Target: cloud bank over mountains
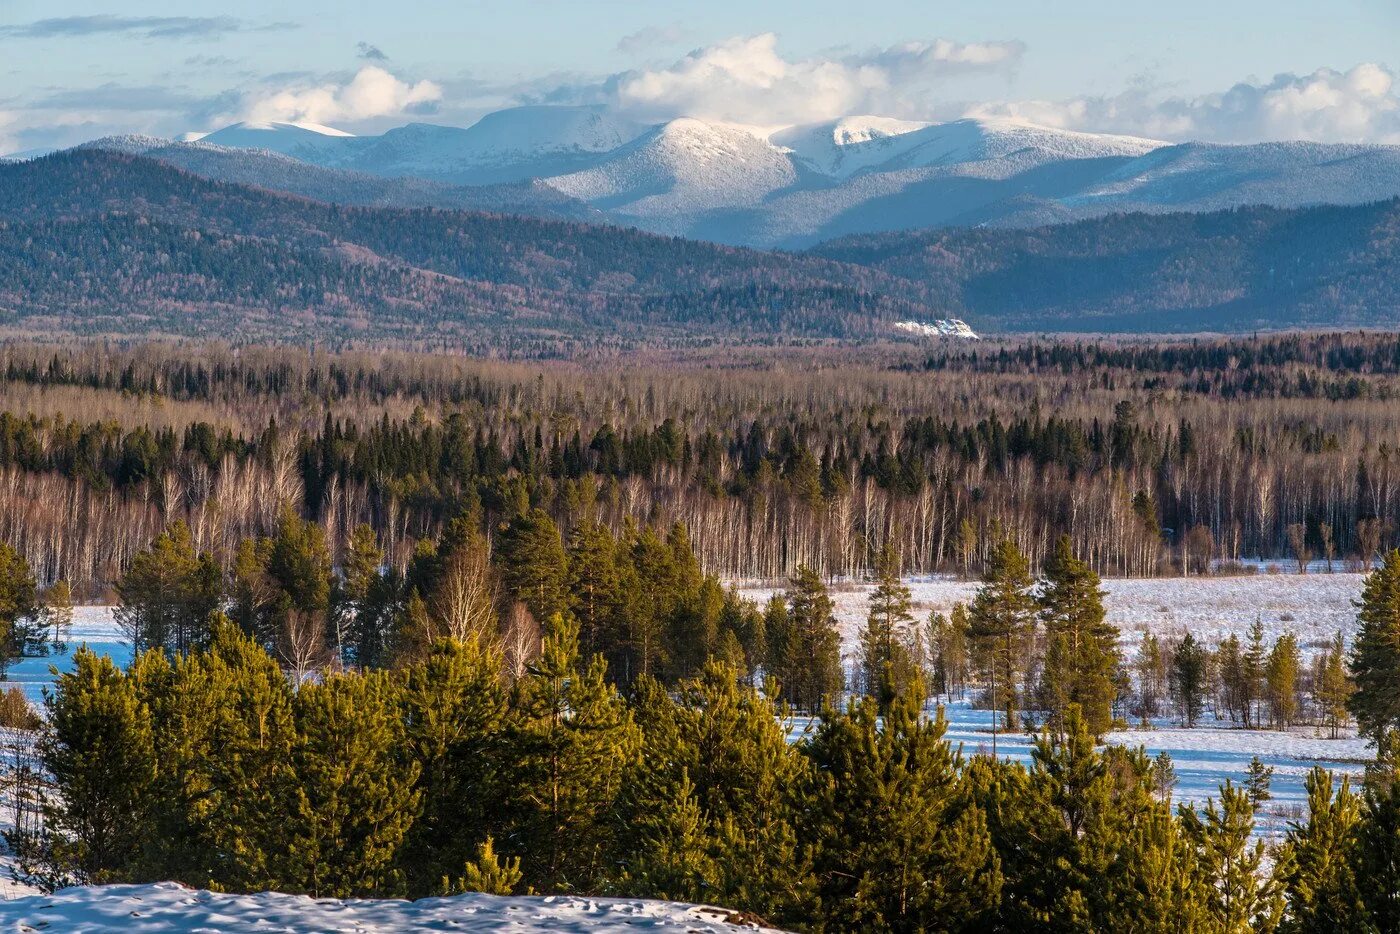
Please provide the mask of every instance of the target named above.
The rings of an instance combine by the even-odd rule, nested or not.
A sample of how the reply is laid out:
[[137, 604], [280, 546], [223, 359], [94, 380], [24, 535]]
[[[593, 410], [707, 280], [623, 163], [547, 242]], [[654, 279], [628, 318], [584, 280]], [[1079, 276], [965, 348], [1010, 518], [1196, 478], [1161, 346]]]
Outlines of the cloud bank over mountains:
[[[466, 72], [430, 73], [394, 63], [368, 40], [346, 51], [351, 68], [339, 73], [246, 74], [236, 85], [212, 93], [176, 76], [163, 88], [109, 81], [91, 87], [52, 87], [0, 102], [0, 150], [72, 144], [95, 136], [131, 132], [175, 137], [186, 131], [207, 132], [234, 121], [327, 123], [352, 132], [374, 132], [415, 119], [464, 127], [488, 112], [521, 103], [599, 104], [630, 120], [656, 123], [681, 116], [770, 128], [820, 122], [854, 114], [875, 114], [914, 120], [947, 120], [965, 116], [1010, 116], [1062, 129], [1129, 134], [1173, 141], [1251, 142], [1302, 139], [1329, 142], [1400, 143], [1400, 81], [1390, 65], [1374, 62], [1245, 80], [1217, 92], [1189, 96], [1136, 86], [1115, 94], [1054, 99], [1027, 98], [1014, 93], [1018, 67], [1034, 50], [1018, 39], [969, 42], [935, 38], [861, 50], [840, 49], [802, 56], [786, 52], [777, 33], [735, 36], [648, 64], [601, 75], [533, 76], [510, 81], [483, 81]], [[234, 18], [85, 16], [0, 26], [0, 38], [16, 41], [102, 34], [149, 42], [214, 41], [230, 32], [295, 29], [291, 23], [253, 23]], [[618, 52], [658, 56], [685, 39], [681, 27], [663, 26], [620, 38]], [[1006, 85], [989, 99], [967, 99], [968, 81], [984, 90]]]

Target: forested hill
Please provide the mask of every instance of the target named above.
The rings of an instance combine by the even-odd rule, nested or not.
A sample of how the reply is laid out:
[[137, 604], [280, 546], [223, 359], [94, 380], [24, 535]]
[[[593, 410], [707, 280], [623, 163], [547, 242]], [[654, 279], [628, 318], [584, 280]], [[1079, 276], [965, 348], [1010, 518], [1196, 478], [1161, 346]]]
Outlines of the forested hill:
[[1400, 200], [1352, 207], [1238, 209], [1211, 214], [1125, 215], [1031, 230], [941, 230], [843, 239], [802, 254], [764, 252], [575, 222], [462, 211], [334, 205], [255, 187], [207, 180], [155, 160], [111, 151], [71, 151], [31, 162], [0, 165], [0, 327], [13, 331], [201, 335], [247, 340], [314, 340], [342, 344], [398, 344], [529, 355], [664, 342], [784, 340], [881, 336], [898, 320], [964, 317], [981, 330], [1168, 332], [1306, 327], [1400, 327]]
[[1071, 224], [1030, 229], [939, 230], [846, 238], [818, 247], [813, 254], [866, 266], [922, 283], [931, 305], [982, 326], [1016, 330], [1168, 332], [1294, 327], [1400, 326], [1400, 199], [1368, 205], [1295, 209], [1245, 208], [1207, 214], [1119, 215]]
[[75, 151], [0, 168], [0, 323], [19, 328], [61, 327], [86, 332], [159, 331], [252, 339], [298, 337], [384, 339], [545, 352], [581, 341], [608, 342], [671, 335], [770, 337], [860, 335], [921, 312], [921, 306], [897, 296], [914, 290], [884, 274], [815, 257], [744, 250], [608, 227], [461, 211], [343, 207], [238, 185], [209, 181], [149, 159], [111, 152]]

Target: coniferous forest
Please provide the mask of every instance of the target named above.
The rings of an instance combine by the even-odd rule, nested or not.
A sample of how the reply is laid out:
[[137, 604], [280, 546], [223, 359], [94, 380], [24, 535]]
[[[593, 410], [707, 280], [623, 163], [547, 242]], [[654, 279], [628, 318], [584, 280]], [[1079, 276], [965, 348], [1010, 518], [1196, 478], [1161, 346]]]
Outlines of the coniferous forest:
[[[75, 601], [106, 600], [137, 657], [126, 671], [84, 649], [56, 682], [39, 721], [11, 694], [0, 714], [10, 731], [11, 847], [24, 880], [41, 885], [168, 880], [229, 891], [277, 890], [322, 896], [415, 897], [462, 892], [622, 895], [720, 904], [746, 918], [794, 930], [1389, 931], [1400, 925], [1400, 739], [1400, 563], [1394, 471], [1400, 338], [1343, 333], [1181, 341], [1009, 342], [860, 350], [813, 347], [747, 359], [737, 352], [525, 364], [408, 353], [376, 355], [197, 344], [6, 345], [0, 349], [0, 626], [7, 661], [67, 640]], [[1144, 640], [1130, 653], [1105, 615], [1102, 577], [1235, 574], [1256, 557], [1306, 570], [1370, 568], [1351, 643], [1340, 636], [1307, 662], [1294, 635]], [[1171, 758], [1096, 741], [1127, 722], [1195, 724], [1208, 714], [1252, 728], [1361, 731], [1379, 751], [1360, 782], [1312, 771], [1308, 803], [1269, 850], [1254, 832], [1271, 780], [1263, 763], [1204, 805], [1177, 802]], [[958, 697], [991, 712], [993, 729], [1037, 737], [1028, 766], [948, 743], [938, 704]], [[935, 571], [978, 581], [974, 599], [919, 618], [905, 579]], [[832, 595], [846, 579], [873, 586], [854, 654], [844, 659]], [[773, 598], [756, 604], [731, 585], [756, 578], [776, 583]]]

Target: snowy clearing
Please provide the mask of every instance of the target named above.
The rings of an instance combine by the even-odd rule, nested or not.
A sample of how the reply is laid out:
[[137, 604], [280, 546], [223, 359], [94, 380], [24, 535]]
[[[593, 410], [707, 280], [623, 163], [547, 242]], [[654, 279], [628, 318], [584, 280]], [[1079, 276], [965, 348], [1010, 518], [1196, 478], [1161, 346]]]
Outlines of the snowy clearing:
[[[1360, 597], [1363, 573], [1306, 574], [1266, 573], [1240, 576], [1132, 579], [1105, 579], [1107, 619], [1121, 630], [1125, 652], [1131, 653], [1144, 632], [1175, 637], [1188, 631], [1211, 644], [1233, 632], [1244, 638], [1257, 615], [1271, 641], [1287, 630], [1296, 634], [1306, 661], [1341, 629], [1349, 643], [1355, 628], [1356, 609], [1352, 602]], [[933, 610], [948, 613], [957, 602], [969, 603], [980, 585], [975, 581], [962, 581], [946, 577], [908, 579], [916, 614], [923, 619]], [[831, 588], [846, 653], [852, 652], [866, 617], [871, 583], [837, 583]], [[762, 603], [776, 590], [770, 586], [741, 586], [740, 593]]]
[[[1356, 606], [1365, 575], [1357, 573], [1264, 573], [1241, 576], [1104, 580], [1108, 620], [1120, 628], [1124, 655], [1131, 657], [1145, 632], [1175, 638], [1189, 631], [1210, 645], [1233, 633], [1243, 638], [1257, 616], [1271, 641], [1287, 630], [1298, 636], [1305, 663], [1341, 629], [1349, 643], [1355, 631]], [[1227, 777], [1240, 783], [1254, 754], [1274, 769], [1271, 799], [1258, 816], [1258, 831], [1265, 836], [1278, 835], [1306, 806], [1303, 778], [1314, 765], [1359, 779], [1365, 762], [1374, 759], [1374, 750], [1352, 734], [1333, 741], [1309, 726], [1286, 732], [1240, 729], [1208, 719], [1201, 728], [1186, 730], [1161, 721], [1156, 729], [1119, 731], [1107, 735], [1106, 742], [1127, 746], [1144, 746], [1151, 757], [1165, 749], [1172, 757], [1178, 777], [1174, 800], [1203, 804]], [[859, 631], [865, 622], [872, 584], [836, 583], [832, 588], [847, 670], [855, 665]], [[948, 739], [968, 755], [992, 752], [991, 714], [964, 701], [947, 705]], [[922, 620], [933, 610], [948, 613], [956, 602], [970, 603], [979, 583], [941, 577], [907, 579], [918, 615]], [[1029, 763], [1032, 738], [1023, 732], [1001, 732], [996, 740], [999, 757]], [[774, 587], [740, 586], [741, 594], [762, 603], [774, 592]]]
[[168, 932], [324, 932], [499, 931], [595, 932], [622, 931], [728, 932], [758, 929], [744, 924], [723, 909], [657, 901], [571, 897], [503, 897], [475, 894], [415, 901], [318, 899], [275, 893], [232, 895], [190, 889], [176, 883], [68, 888], [49, 896], [37, 895], [0, 903], [0, 927], [14, 931], [52, 930], [70, 932], [127, 931], [136, 934], [164, 934]]

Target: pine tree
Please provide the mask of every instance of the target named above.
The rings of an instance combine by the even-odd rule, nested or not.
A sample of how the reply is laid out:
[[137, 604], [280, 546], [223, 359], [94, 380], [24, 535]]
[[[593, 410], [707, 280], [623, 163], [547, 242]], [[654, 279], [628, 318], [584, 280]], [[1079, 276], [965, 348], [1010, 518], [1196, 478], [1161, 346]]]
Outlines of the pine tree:
[[463, 874], [451, 885], [445, 876], [440, 895], [453, 895], [469, 892], [477, 892], [491, 895], [506, 896], [516, 894], [524, 874], [520, 871], [520, 858], [501, 860], [495, 850], [493, 838], [489, 837], [478, 848], [476, 858], [465, 864]]
[[787, 635], [783, 641], [780, 682], [785, 700], [800, 711], [816, 712], [824, 702], [838, 698], [843, 686], [840, 635], [836, 625], [833, 603], [825, 586], [816, 572], [806, 565], [800, 565], [790, 580], [787, 593], [788, 609], [786, 616]]
[[1161, 801], [1169, 803], [1178, 780], [1176, 769], [1172, 758], [1169, 752], [1163, 748], [1154, 759], [1152, 776], [1155, 792]]
[[1039, 597], [1040, 617], [1045, 626], [1047, 648], [1038, 693], [1052, 728], [1061, 729], [1067, 707], [1077, 704], [1090, 734], [1098, 738], [1112, 727], [1113, 705], [1117, 693], [1116, 676], [1119, 659], [1116, 628], [1107, 622], [1099, 578], [1087, 564], [1074, 557], [1069, 537], [1062, 535], [1045, 566], [1045, 580]]
[[1177, 646], [1173, 654], [1172, 671], [1172, 689], [1183, 721], [1188, 728], [1194, 728], [1201, 714], [1206, 677], [1206, 650], [1197, 644], [1192, 634], [1188, 632]]
[[558, 528], [548, 514], [537, 508], [514, 518], [499, 535], [495, 556], [506, 588], [512, 596], [526, 604], [537, 620], [549, 620], [554, 614], [567, 612], [569, 605], [567, 557]]
[[1314, 690], [1317, 702], [1324, 715], [1325, 722], [1330, 726], [1332, 738], [1337, 738], [1339, 729], [1347, 721], [1349, 704], [1354, 688], [1346, 668], [1346, 656], [1342, 634], [1339, 630], [1324, 657]]
[[399, 756], [403, 726], [398, 714], [398, 686], [384, 671], [360, 675], [338, 675], [300, 687], [292, 704], [297, 733], [291, 761], [297, 786], [285, 829], [288, 851], [285, 885], [317, 897], [392, 896], [405, 894], [403, 874], [396, 867], [404, 841], [419, 804], [419, 792], [415, 787], [420, 763]]
[[60, 579], [50, 586], [44, 596], [46, 624], [52, 631], [51, 639], [58, 651], [64, 651], [73, 624], [74, 610], [71, 588], [68, 581]]
[[502, 662], [498, 652], [478, 642], [440, 641], [432, 646], [423, 660], [406, 669], [401, 696], [405, 748], [410, 759], [420, 765], [417, 783], [420, 807], [405, 844], [401, 865], [407, 877], [410, 895], [428, 895], [437, 882], [462, 870], [483, 838], [508, 829], [501, 816], [508, 793], [508, 776], [503, 774], [508, 711], [506, 691], [501, 682]]
[[1256, 704], [1263, 697], [1267, 667], [1267, 654], [1262, 620], [1256, 614], [1256, 620], [1251, 624], [1248, 646], [1242, 657], [1242, 697], [1245, 728], [1257, 725], [1260, 721], [1254, 710]]
[[885, 545], [877, 562], [877, 586], [870, 596], [867, 623], [861, 635], [861, 668], [863, 693], [876, 699], [882, 709], [892, 703], [894, 699], [912, 688], [923, 690], [919, 670], [910, 648], [913, 621], [911, 593], [899, 578], [899, 556], [892, 546]]
[[1393, 731], [1386, 731], [1378, 737], [1376, 761], [1367, 767], [1361, 799], [1361, 817], [1356, 830], [1355, 847], [1352, 854], [1352, 870], [1359, 883], [1365, 910], [1365, 931], [1400, 931], [1400, 740]]
[[196, 552], [188, 527], [178, 520], [155, 539], [149, 549], [136, 555], [125, 573], [115, 585], [119, 600], [113, 616], [135, 649], [160, 648], [178, 654], [184, 654], [205, 644], [209, 637], [209, 619], [222, 600], [222, 583], [220, 569], [211, 555]]
[[1017, 680], [1024, 669], [1026, 642], [1033, 630], [1037, 605], [1031, 590], [1032, 584], [1028, 562], [1010, 539], [1003, 539], [993, 550], [988, 560], [982, 584], [969, 609], [969, 627], [983, 673], [989, 684], [987, 702], [992, 711], [1003, 710], [1007, 729], [1014, 725], [1017, 706]]
[[615, 827], [613, 820], [621, 784], [637, 753], [639, 736], [626, 705], [606, 680], [605, 662], [596, 656], [585, 666], [579, 658], [577, 624], [557, 614], [551, 621], [540, 656], [516, 687], [516, 716], [509, 741], [511, 767], [517, 783], [511, 804], [527, 883], [554, 891], [588, 890], [596, 886]]
[[1183, 805], [1180, 816], [1185, 834], [1193, 844], [1201, 873], [1209, 883], [1206, 907], [1215, 930], [1234, 932], [1274, 929], [1282, 910], [1282, 899], [1269, 880], [1260, 872], [1265, 852], [1265, 841], [1253, 839], [1255, 807], [1246, 789], [1238, 788], [1228, 779], [1220, 788], [1220, 800], [1210, 799], [1203, 813]]
[[36, 581], [29, 564], [19, 552], [9, 545], [0, 543], [0, 676], [5, 671], [11, 658], [33, 653], [46, 635], [40, 628]]
[[1296, 636], [1289, 632], [1279, 637], [1269, 654], [1265, 667], [1265, 677], [1266, 691], [1273, 724], [1276, 729], [1287, 729], [1296, 718], [1298, 707], [1298, 686], [1301, 658]]
[[599, 524], [579, 525], [572, 534], [567, 558], [569, 591], [573, 599], [573, 612], [580, 625], [580, 648], [586, 655], [601, 654], [608, 659], [610, 669], [620, 669], [627, 639], [621, 616], [620, 580], [617, 564], [617, 546], [610, 533]]
[[142, 705], [130, 680], [105, 656], [99, 657], [84, 646], [75, 654], [73, 671], [61, 673], [46, 703], [49, 725], [40, 749], [44, 766], [62, 793], [44, 798], [44, 811], [58, 869], [86, 883], [124, 882], [149, 833], [151, 809], [157, 805], [149, 791], [158, 774], [149, 711]]
[[1284, 934], [1330, 934], [1334, 932], [1363, 930], [1364, 909], [1353, 862], [1356, 834], [1360, 818], [1360, 802], [1350, 789], [1349, 779], [1344, 776], [1335, 792], [1332, 774], [1316, 766], [1307, 775], [1304, 782], [1308, 797], [1308, 818], [1306, 822], [1290, 822], [1277, 857], [1275, 875], [1286, 902], [1285, 917], [1278, 930]]
[[941, 715], [931, 723], [919, 717], [922, 697], [913, 691], [894, 699], [880, 722], [877, 704], [868, 698], [842, 713], [828, 710], [805, 750], [813, 764], [805, 814], [816, 851], [816, 872], [826, 926], [833, 930], [975, 931], [988, 929], [995, 919], [1003, 883], [1000, 864], [992, 843], [984, 811], [959, 793], [959, 760], [943, 737], [946, 725]]
[[378, 663], [380, 637], [384, 608], [377, 598], [381, 595], [384, 556], [373, 527], [362, 523], [354, 529], [347, 544], [342, 570], [333, 597], [337, 655], [343, 661], [357, 663], [364, 668]]
[[1161, 705], [1168, 693], [1169, 667], [1167, 654], [1155, 634], [1149, 632], [1144, 634], [1133, 664], [1136, 673], [1139, 690], [1139, 713], [1144, 725], [1159, 715]]
[[1348, 701], [1348, 708], [1357, 721], [1359, 732], [1375, 741], [1384, 733], [1400, 726], [1400, 692], [1394, 688], [1400, 681], [1400, 550], [1393, 550], [1383, 558], [1382, 564], [1368, 575], [1364, 584], [1358, 617], [1359, 628], [1352, 650], [1350, 665], [1356, 689]]
[[1273, 766], [1267, 766], [1255, 754], [1248, 765], [1243, 786], [1248, 797], [1256, 812], [1273, 796], [1270, 791], [1274, 770]]

